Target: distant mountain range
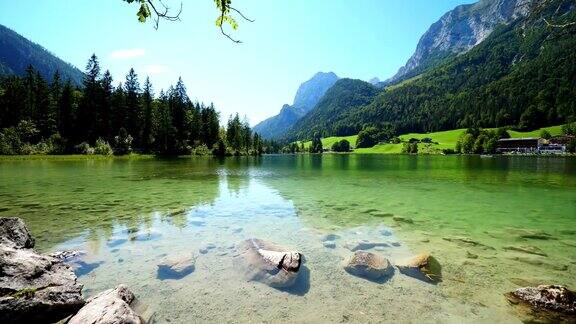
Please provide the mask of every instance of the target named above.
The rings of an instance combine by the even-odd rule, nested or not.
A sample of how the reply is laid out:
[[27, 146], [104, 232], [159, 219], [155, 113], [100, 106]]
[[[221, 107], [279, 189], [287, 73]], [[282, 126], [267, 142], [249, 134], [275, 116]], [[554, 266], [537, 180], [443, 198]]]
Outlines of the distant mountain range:
[[70, 79], [76, 85], [81, 85], [84, 75], [79, 69], [57, 57], [41, 46], [30, 41], [7, 27], [0, 25], [0, 76], [13, 74], [21, 76], [25, 74], [26, 68], [31, 65], [47, 80], [51, 80], [55, 72], [59, 71], [62, 80]]
[[265, 138], [272, 139], [277, 139], [283, 136], [287, 130], [291, 128], [296, 122], [314, 108], [320, 99], [323, 97], [327, 90], [333, 86], [339, 78], [335, 73], [331, 72], [326, 73], [318, 72], [309, 80], [301, 84], [297, 91], [292, 105], [285, 104], [280, 111], [278, 115], [267, 119], [256, 125], [253, 130]]

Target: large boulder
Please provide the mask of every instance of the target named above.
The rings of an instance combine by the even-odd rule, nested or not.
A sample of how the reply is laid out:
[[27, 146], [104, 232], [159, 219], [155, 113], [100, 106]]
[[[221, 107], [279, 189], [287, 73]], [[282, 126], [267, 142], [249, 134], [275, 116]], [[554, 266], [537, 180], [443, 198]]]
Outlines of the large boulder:
[[69, 320], [67, 324], [82, 324], [86, 323], [97, 324], [138, 324], [143, 321], [130, 306], [135, 298], [133, 293], [124, 285], [120, 285], [113, 289], [107, 290], [87, 300], [86, 305], [80, 309], [80, 311]]
[[376, 281], [385, 279], [387, 277], [393, 274], [394, 270], [390, 263], [387, 259], [380, 255], [364, 251], [356, 251], [348, 261], [344, 268], [345, 271], [353, 275]]
[[441, 265], [434, 257], [427, 253], [422, 253], [406, 260], [398, 262], [396, 266], [401, 273], [418, 279], [434, 283], [442, 280]]
[[576, 294], [564, 286], [556, 285], [541, 285], [536, 287], [526, 287], [517, 289], [514, 291], [506, 294], [506, 296], [511, 303], [516, 304], [523, 304], [529, 306], [533, 311], [546, 313], [551, 312], [564, 317], [554, 317], [556, 322], [566, 320], [566, 322], [576, 321]]
[[239, 254], [238, 259], [244, 269], [248, 279], [264, 283], [272, 287], [281, 288], [291, 287], [296, 281], [304, 256], [300, 253], [275, 244], [275, 243], [253, 238], [243, 241], [238, 247]]
[[42, 322], [54, 322], [73, 314], [85, 304], [81, 294], [82, 285], [77, 282], [76, 276], [71, 268], [57, 259], [49, 256], [39, 254], [31, 249], [20, 249], [0, 243], [0, 323]]
[[181, 279], [190, 274], [195, 270], [195, 263], [196, 259], [194, 255], [190, 254], [191, 255], [184, 255], [172, 256], [164, 258], [158, 265], [157, 274], [157, 278], [162, 280], [169, 279]]
[[30, 234], [23, 220], [19, 218], [12, 217], [8, 218], [0, 218], [0, 244], [17, 248], [33, 248], [35, 243], [34, 238]]

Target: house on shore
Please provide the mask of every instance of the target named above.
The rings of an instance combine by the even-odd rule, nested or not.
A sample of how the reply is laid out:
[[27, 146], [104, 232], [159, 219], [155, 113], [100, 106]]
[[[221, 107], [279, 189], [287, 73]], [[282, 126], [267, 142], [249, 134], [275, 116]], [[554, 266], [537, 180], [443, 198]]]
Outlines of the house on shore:
[[541, 138], [531, 137], [529, 138], [515, 138], [499, 139], [498, 144], [497, 153], [535, 154], [562, 154], [566, 153], [566, 145], [552, 141], [548, 141]]

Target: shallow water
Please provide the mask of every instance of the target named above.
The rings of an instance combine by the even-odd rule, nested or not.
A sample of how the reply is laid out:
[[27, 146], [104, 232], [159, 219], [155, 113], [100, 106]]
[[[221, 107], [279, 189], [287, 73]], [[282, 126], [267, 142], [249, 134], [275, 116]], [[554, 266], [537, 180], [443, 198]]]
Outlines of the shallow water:
[[[485, 159], [477, 157], [346, 155], [305, 156], [273, 156], [219, 160], [207, 158], [142, 161], [24, 161], [0, 163], [0, 216], [19, 216], [24, 218], [37, 239], [37, 248], [42, 251], [77, 249], [88, 252], [78, 272], [87, 296], [120, 283], [126, 283], [154, 314], [154, 322], [340, 322], [434, 321], [445, 322], [517, 322], [527, 318], [506, 302], [502, 294], [524, 284], [555, 283], [573, 286], [576, 282], [576, 158], [500, 157]], [[296, 286], [282, 290], [247, 280], [235, 263], [237, 243], [254, 236], [302, 251], [306, 262]], [[348, 275], [341, 266], [352, 253], [346, 245], [360, 240], [387, 244], [369, 250], [385, 256], [393, 262], [424, 251], [431, 252], [442, 265], [443, 282], [434, 285], [397, 273], [381, 284]], [[196, 265], [193, 273], [179, 280], [165, 280], [157, 275], [157, 265], [163, 257], [195, 253]], [[326, 234], [336, 234], [335, 249], [324, 247], [322, 239]]]

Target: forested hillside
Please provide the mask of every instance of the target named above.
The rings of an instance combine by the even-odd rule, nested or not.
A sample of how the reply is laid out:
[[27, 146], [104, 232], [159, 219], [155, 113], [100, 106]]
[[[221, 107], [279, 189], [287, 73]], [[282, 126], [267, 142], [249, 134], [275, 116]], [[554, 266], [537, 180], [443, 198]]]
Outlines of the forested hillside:
[[321, 136], [332, 135], [350, 135], [358, 133], [360, 128], [355, 125], [350, 125], [347, 120], [340, 118], [349, 111], [368, 104], [373, 100], [378, 93], [379, 89], [371, 84], [360, 80], [348, 79], [339, 79], [326, 93], [318, 103], [314, 109], [295, 124], [291, 130], [287, 132], [285, 137], [291, 140], [311, 138], [317, 131]]
[[[399, 86], [390, 88], [381, 93], [370, 103], [361, 107], [351, 108], [330, 118], [330, 122], [322, 121], [316, 129], [326, 135], [351, 135], [331, 125], [345, 125], [352, 129], [359, 129], [366, 125], [382, 126], [392, 122], [398, 133], [425, 132], [472, 127], [516, 126], [522, 129], [531, 129], [549, 125], [557, 125], [576, 119], [576, 25], [570, 23], [576, 21], [575, 1], [551, 0], [535, 12], [508, 25], [497, 28], [487, 39], [467, 53], [451, 59], [421, 76]], [[300, 139], [302, 132], [290, 132]], [[544, 19], [559, 26], [554, 27], [547, 24]]]
[[66, 80], [70, 79], [74, 85], [82, 85], [83, 73], [75, 67], [55, 56], [41, 46], [32, 42], [6, 27], [0, 24], [0, 76], [12, 75], [13, 74], [21, 76], [25, 75], [27, 67], [31, 65], [37, 70], [44, 79], [50, 81], [55, 72], [59, 71], [62, 80]]
[[63, 153], [98, 154], [126, 154], [134, 149], [144, 153], [175, 154], [261, 154], [265, 148], [258, 134], [253, 134], [247, 122], [239, 119], [238, 114], [231, 116], [225, 128], [220, 128], [219, 115], [214, 106], [191, 101], [181, 78], [175, 85], [155, 96], [151, 82], [147, 77], [142, 86], [140, 79], [132, 68], [123, 83], [115, 87], [109, 71], [102, 73], [97, 57], [93, 55], [88, 63], [82, 87], [75, 87], [70, 80], [64, 82], [57, 72], [48, 83], [40, 73], [31, 67], [27, 69], [24, 77], [12, 76], [0, 78], [0, 154], [59, 154]]

